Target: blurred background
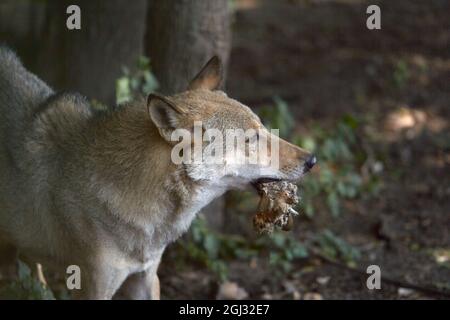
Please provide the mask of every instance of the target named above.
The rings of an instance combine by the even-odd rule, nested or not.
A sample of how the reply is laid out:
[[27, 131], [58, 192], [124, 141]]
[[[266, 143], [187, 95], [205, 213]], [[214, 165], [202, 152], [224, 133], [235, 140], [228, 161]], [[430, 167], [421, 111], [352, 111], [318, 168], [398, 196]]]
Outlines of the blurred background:
[[[14, 48], [27, 67], [57, 90], [80, 92], [91, 100], [94, 108], [110, 108], [140, 95], [156, 91], [170, 94], [184, 90], [189, 80], [213, 54], [219, 54], [226, 65], [225, 91], [257, 112], [268, 127], [279, 128], [281, 136], [315, 153], [320, 161], [300, 185], [301, 203], [298, 209], [301, 213], [291, 233], [279, 231], [269, 236], [256, 236], [251, 222], [258, 200], [254, 192], [230, 192], [203, 211], [183, 239], [170, 246], [164, 255], [160, 272], [162, 299], [399, 299], [450, 298], [450, 131], [450, 0], [399, 0], [395, 1], [333, 0], [223, 0], [194, 1], [168, 0], [102, 1], [0, 0], [0, 41]], [[51, 290], [29, 272], [35, 267], [20, 263], [18, 276], [11, 278], [0, 274], [0, 296], [18, 298], [67, 298], [60, 276], [44, 273]], [[67, 6], [77, 4], [81, 9], [81, 30], [66, 30]], [[381, 30], [368, 30], [366, 9], [371, 3], [381, 7]], [[382, 286], [381, 290], [367, 290], [368, 265], [377, 265], [381, 268]]]

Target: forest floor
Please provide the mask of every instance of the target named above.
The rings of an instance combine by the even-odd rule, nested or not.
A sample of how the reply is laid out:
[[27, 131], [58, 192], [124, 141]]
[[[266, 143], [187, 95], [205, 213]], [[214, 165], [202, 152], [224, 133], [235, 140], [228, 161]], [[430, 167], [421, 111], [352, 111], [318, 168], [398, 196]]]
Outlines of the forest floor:
[[[362, 197], [344, 202], [341, 214], [333, 218], [327, 210], [318, 210], [312, 218], [300, 217], [293, 234], [299, 240], [306, 241], [326, 228], [362, 252], [354, 267], [365, 273], [367, 265], [380, 265], [382, 277], [393, 279], [401, 283], [383, 281], [381, 290], [367, 290], [366, 276], [312, 255], [294, 261], [294, 267], [280, 278], [273, 275], [273, 271], [265, 259], [228, 259], [229, 280], [242, 289], [237, 294], [247, 298], [280, 299], [316, 298], [331, 299], [430, 299], [450, 297], [450, 137], [448, 129], [450, 114], [450, 6], [448, 0], [417, 1], [379, 1], [382, 13], [382, 30], [370, 31], [366, 28], [366, 1], [261, 1], [235, 0], [233, 46], [227, 84], [229, 95], [256, 109], [271, 103], [272, 96], [277, 95], [287, 101], [296, 120], [296, 131], [302, 134], [318, 124], [324, 127], [332, 125], [344, 114], [371, 118], [365, 129], [379, 135], [375, 148], [382, 151], [381, 190], [375, 197]], [[195, 264], [176, 271], [170, 252], [164, 259], [160, 271], [162, 298], [215, 299], [220, 284], [207, 268]], [[448, 294], [430, 292], [425, 288], [434, 288]], [[419, 286], [414, 290], [407, 290], [408, 284]], [[249, 214], [247, 223], [252, 224]]]

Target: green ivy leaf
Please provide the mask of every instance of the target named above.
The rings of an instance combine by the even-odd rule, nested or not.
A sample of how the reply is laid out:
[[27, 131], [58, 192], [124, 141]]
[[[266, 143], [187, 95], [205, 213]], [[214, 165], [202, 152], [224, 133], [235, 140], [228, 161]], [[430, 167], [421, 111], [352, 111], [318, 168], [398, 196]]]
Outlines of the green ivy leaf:
[[335, 217], [339, 216], [340, 212], [340, 206], [339, 199], [336, 192], [330, 192], [327, 196], [326, 200], [328, 206], [331, 211], [333, 217]]

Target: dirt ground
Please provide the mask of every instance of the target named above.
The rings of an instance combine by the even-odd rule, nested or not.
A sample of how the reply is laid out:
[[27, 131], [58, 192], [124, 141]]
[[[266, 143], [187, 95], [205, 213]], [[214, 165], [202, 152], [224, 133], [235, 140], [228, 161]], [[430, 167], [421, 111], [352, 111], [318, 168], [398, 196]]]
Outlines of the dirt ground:
[[[432, 254], [450, 248], [450, 135], [448, 129], [450, 114], [450, 2], [445, 0], [413, 1], [371, 1], [380, 5], [382, 14], [382, 30], [370, 31], [365, 27], [367, 1], [338, 1], [273, 1], [235, 0], [233, 46], [227, 84], [229, 94], [256, 109], [270, 102], [273, 95], [279, 95], [288, 102], [296, 117], [297, 130], [307, 132], [311, 123], [331, 124], [342, 114], [370, 115], [374, 119], [372, 130], [382, 137], [379, 148], [384, 150], [383, 189], [376, 198], [360, 199], [345, 203], [345, 210], [337, 219], [319, 211], [313, 219], [301, 218], [295, 231], [295, 236], [304, 241], [326, 227], [362, 251], [362, 257], [357, 267], [363, 271], [370, 264], [378, 264], [384, 277], [426, 288], [436, 288], [450, 293], [450, 270], [447, 256]], [[424, 299], [449, 298], [450, 294], [437, 294], [423, 290], [405, 290], [401, 285], [382, 282], [382, 290], [368, 290], [364, 282], [367, 277], [316, 258], [310, 257], [296, 262], [295, 270], [282, 281], [274, 282], [266, 261], [251, 264], [237, 260], [229, 262], [230, 278], [248, 293], [248, 298], [279, 299], [315, 298], [332, 299]], [[218, 284], [207, 270], [197, 266], [175, 273], [172, 260], [165, 258], [160, 272], [163, 298], [212, 299], [217, 295]], [[397, 61], [405, 61], [409, 67], [409, 76], [402, 88], [393, 88], [392, 78]]]

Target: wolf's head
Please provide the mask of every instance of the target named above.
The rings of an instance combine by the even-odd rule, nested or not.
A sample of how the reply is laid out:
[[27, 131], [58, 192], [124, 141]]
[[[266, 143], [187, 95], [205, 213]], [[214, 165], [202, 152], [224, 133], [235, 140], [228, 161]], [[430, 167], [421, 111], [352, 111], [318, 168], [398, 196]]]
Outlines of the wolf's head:
[[188, 175], [194, 180], [203, 180], [229, 187], [237, 187], [261, 180], [297, 180], [315, 164], [316, 160], [310, 153], [280, 138], [275, 134], [266, 129], [259, 118], [251, 109], [237, 101], [228, 97], [224, 92], [217, 90], [221, 81], [222, 69], [220, 61], [217, 57], [213, 57], [190, 83], [186, 91], [173, 96], [164, 96], [152, 94], [148, 97], [148, 107], [151, 119], [158, 129], [161, 136], [169, 143], [173, 145], [172, 154], [172, 161], [176, 162], [184, 167]]

